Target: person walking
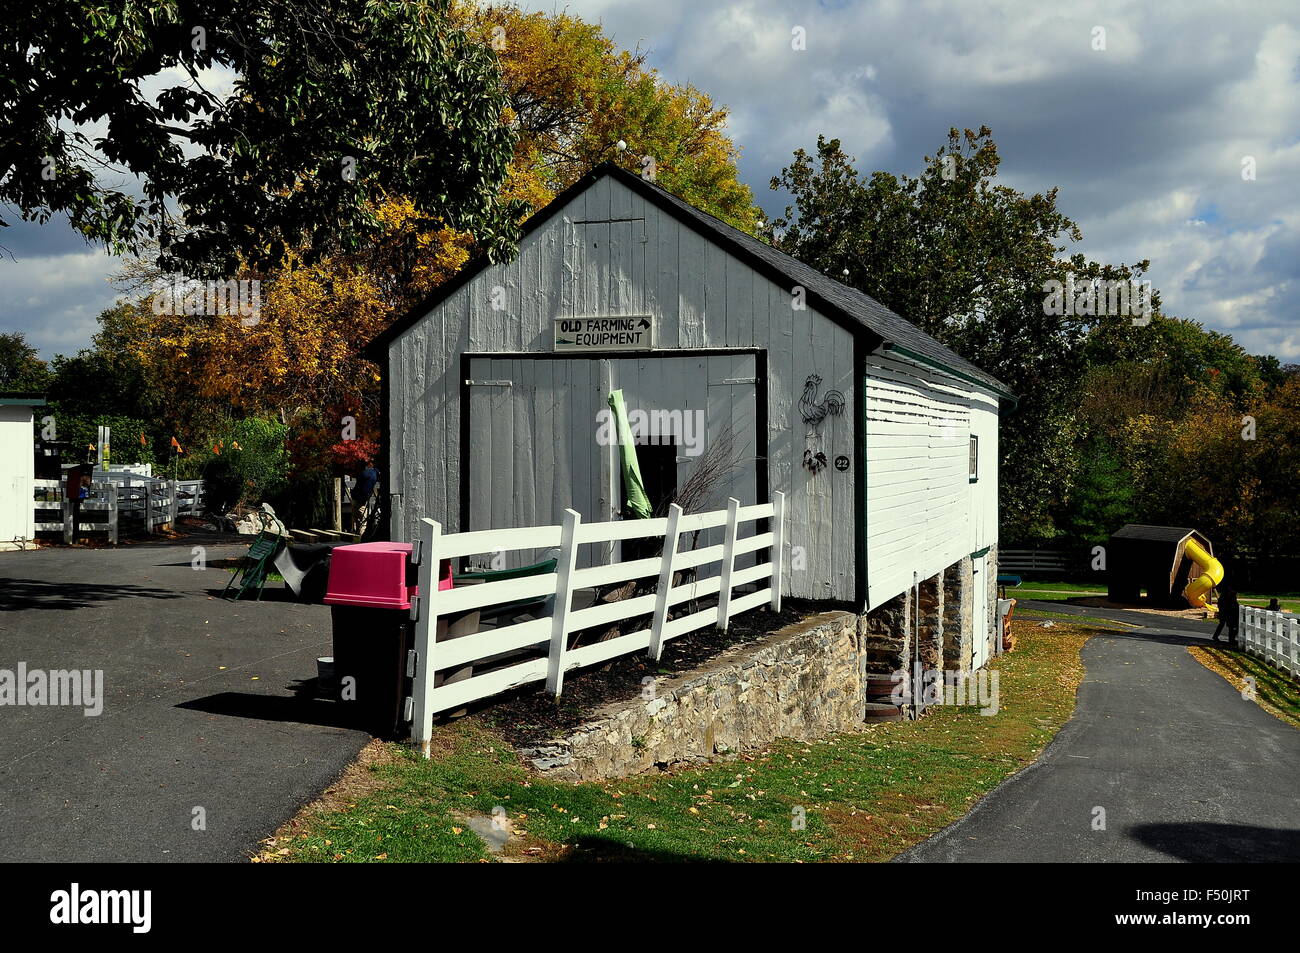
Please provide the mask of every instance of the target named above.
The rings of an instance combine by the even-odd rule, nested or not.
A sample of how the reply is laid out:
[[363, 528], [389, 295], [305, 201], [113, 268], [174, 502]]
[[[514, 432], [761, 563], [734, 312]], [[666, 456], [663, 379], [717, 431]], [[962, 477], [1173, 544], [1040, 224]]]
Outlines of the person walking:
[[352, 493], [353, 532], [360, 532], [370, 509], [370, 499], [379, 479], [379, 474], [372, 460], [367, 460], [365, 468], [358, 477]]
[[1227, 642], [1236, 644], [1239, 625], [1239, 604], [1236, 591], [1230, 586], [1225, 585], [1220, 588], [1218, 606], [1218, 624], [1211, 641], [1218, 641], [1220, 632], [1227, 628]]
[[80, 521], [82, 505], [87, 497], [91, 482], [92, 464], [78, 464], [67, 470], [64, 477], [65, 481], [64, 489], [65, 497], [70, 503], [72, 532], [71, 542], [75, 543], [79, 539]]

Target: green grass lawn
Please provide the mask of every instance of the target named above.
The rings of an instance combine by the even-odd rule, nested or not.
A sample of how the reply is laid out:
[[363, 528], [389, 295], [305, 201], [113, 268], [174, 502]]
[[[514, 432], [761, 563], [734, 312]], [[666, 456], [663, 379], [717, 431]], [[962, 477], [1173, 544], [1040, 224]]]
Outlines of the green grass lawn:
[[1016, 608], [1013, 620], [1039, 621], [1044, 620], [1064, 620], [1068, 622], [1078, 622], [1083, 621], [1094, 629], [1109, 631], [1126, 631], [1140, 626], [1108, 619], [1082, 617], [1077, 614], [1025, 608]]
[[[1020, 587], [1007, 587], [1007, 595], [1012, 598], [1042, 601], [1064, 601], [1081, 596], [1105, 596], [1107, 592], [1105, 584], [1084, 584], [1045, 580], [1025, 580]], [[1239, 602], [1248, 605], [1263, 607], [1276, 595], [1283, 609], [1292, 612], [1300, 612], [1300, 593], [1289, 592], [1275, 594], [1239, 593]]]
[[[1079, 648], [1100, 627], [1073, 617], [1047, 630], [1030, 621], [1016, 622], [1017, 649], [993, 661], [1000, 678], [1000, 711], [990, 718], [974, 708], [937, 707], [920, 721], [879, 724], [812, 743], [782, 741], [759, 753], [722, 759], [707, 766], [607, 782], [574, 784], [545, 780], [523, 767], [511, 748], [478, 719], [467, 718], [436, 728], [434, 757], [423, 761], [402, 745], [372, 743], [366, 763], [355, 767], [334, 788], [265, 843], [256, 861], [337, 862], [464, 862], [496, 859], [468, 825], [503, 810], [515, 834], [503, 857], [549, 861], [635, 860], [748, 861], [885, 861], [954, 821], [1001, 781], [1033, 761], [1072, 713], [1082, 671]], [[804, 829], [791, 821], [802, 810]]]

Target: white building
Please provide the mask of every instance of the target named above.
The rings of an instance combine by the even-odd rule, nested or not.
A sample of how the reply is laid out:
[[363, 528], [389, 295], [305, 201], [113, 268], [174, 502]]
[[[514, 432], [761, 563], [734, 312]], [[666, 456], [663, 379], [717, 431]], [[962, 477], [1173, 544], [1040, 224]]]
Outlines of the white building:
[[[788, 494], [787, 595], [847, 601], [867, 613], [910, 590], [914, 579], [939, 579], [959, 563], [993, 576], [984, 560], [997, 544], [998, 413], [1006, 387], [871, 298], [708, 215], [635, 175], [608, 164], [598, 167], [527, 222], [517, 255], [509, 263], [471, 265], [372, 343], [367, 353], [384, 368], [384, 471], [393, 539], [411, 540], [420, 517], [437, 518], [448, 532], [558, 523], [569, 506], [591, 521], [616, 518], [621, 499], [616, 448], [600, 443], [598, 414], [614, 387], [659, 430], [639, 441], [638, 455], [652, 497], [662, 498], [686, 481], [703, 452], [729, 434], [742, 464], [718, 487], [712, 504], [765, 502], [776, 489]], [[991, 617], [990, 585], [977, 586], [976, 616]]]
[[43, 398], [32, 395], [0, 392], [0, 550], [21, 548], [35, 537], [33, 494], [34, 464], [34, 408], [43, 404]]

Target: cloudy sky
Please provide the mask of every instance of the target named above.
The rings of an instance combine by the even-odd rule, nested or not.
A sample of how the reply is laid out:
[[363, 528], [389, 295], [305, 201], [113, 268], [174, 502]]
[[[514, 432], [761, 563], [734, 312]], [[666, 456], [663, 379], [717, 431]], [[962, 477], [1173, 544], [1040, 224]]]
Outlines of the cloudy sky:
[[[528, 9], [558, 9], [601, 22], [620, 45], [649, 49], [649, 61], [672, 83], [692, 83], [732, 109], [731, 135], [744, 148], [740, 173], [770, 214], [785, 204], [766, 184], [798, 147], [813, 148], [818, 133], [840, 138], [862, 171], [912, 172], [945, 140], [948, 127], [991, 126], [1002, 157], [1001, 179], [1025, 191], [1060, 187], [1059, 206], [1080, 224], [1085, 240], [1074, 248], [1102, 261], [1129, 262], [1148, 257], [1166, 311], [1230, 333], [1249, 350], [1300, 363], [1300, 43], [1300, 4], [1286, 3], [985, 2], [916, 0], [796, 2], [785, 0], [573, 0], [566, 4], [525, 2]], [[113, 293], [104, 280], [115, 264], [58, 224], [16, 225], [0, 238], [17, 259], [0, 262], [0, 330], [23, 329], [46, 356], [84, 346]], [[802, 28], [807, 49], [791, 49], [795, 28]]]

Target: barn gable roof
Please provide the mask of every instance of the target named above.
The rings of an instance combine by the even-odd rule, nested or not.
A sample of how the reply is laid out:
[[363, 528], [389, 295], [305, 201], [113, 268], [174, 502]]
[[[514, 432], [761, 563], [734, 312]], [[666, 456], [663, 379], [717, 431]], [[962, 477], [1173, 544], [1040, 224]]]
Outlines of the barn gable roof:
[[[523, 227], [523, 237], [544, 225], [576, 196], [600, 178], [608, 175], [778, 283], [805, 288], [807, 303], [857, 334], [868, 336], [869, 348], [881, 348], [980, 386], [1006, 398], [1015, 399], [1006, 386], [871, 297], [828, 276], [818, 270], [699, 209], [658, 186], [610, 162], [599, 164], [530, 218]], [[380, 358], [386, 346], [491, 264], [485, 256], [466, 266], [456, 278], [445, 284], [373, 340], [363, 352], [373, 359]]]

